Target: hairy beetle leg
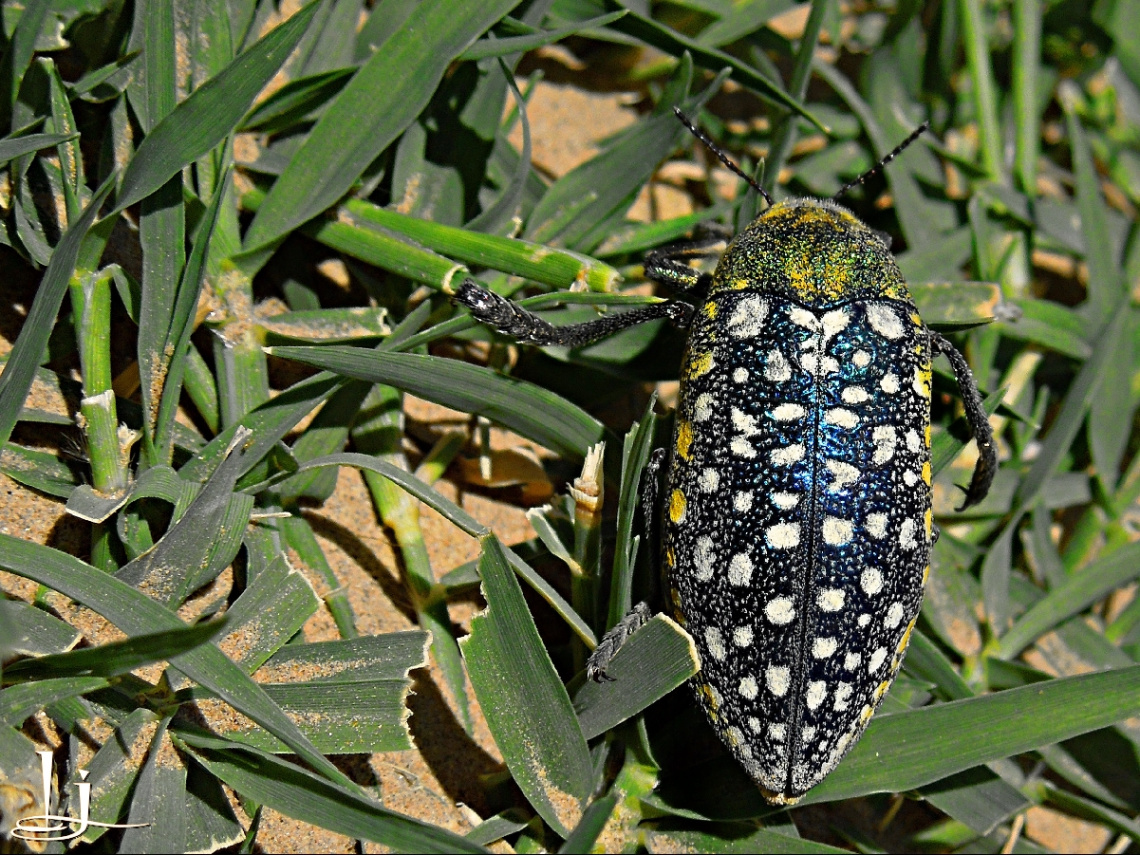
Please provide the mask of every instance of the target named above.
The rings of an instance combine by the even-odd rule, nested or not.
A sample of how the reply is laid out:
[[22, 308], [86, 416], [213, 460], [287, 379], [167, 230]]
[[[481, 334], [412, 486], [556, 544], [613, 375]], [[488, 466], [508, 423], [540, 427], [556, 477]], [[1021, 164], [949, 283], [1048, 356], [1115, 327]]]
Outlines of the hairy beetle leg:
[[670, 301], [646, 306], [579, 324], [558, 327], [511, 301], [467, 279], [461, 285], [454, 295], [454, 300], [467, 308], [476, 320], [518, 341], [542, 346], [555, 345], [571, 347], [581, 347], [611, 335], [621, 330], [653, 320], [667, 318], [680, 329], [687, 329], [694, 311], [693, 307], [681, 301]]
[[994, 436], [975, 380], [964, 358], [951, 342], [938, 333], [931, 330], [930, 335], [935, 352], [945, 355], [950, 363], [959, 387], [967, 420], [979, 451], [979, 457], [963, 502], [956, 510], [961, 511], [981, 501], [988, 492], [997, 471], [997, 456]]
[[607, 668], [620, 648], [630, 636], [648, 622], [652, 616], [649, 606], [644, 602], [640, 602], [612, 628], [605, 634], [589, 658], [586, 667], [587, 677], [595, 682], [601, 682], [614, 679], [607, 674]]

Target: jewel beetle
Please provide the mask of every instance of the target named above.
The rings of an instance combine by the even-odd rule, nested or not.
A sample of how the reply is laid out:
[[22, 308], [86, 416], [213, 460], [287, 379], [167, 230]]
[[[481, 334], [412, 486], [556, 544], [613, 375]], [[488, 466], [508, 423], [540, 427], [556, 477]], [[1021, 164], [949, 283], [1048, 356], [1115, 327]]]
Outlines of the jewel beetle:
[[[763, 195], [769, 206], [725, 247], [715, 237], [650, 253], [644, 262], [645, 276], [684, 292], [691, 300], [674, 300], [560, 328], [467, 279], [454, 296], [477, 320], [515, 339], [541, 345], [582, 346], [626, 327], [663, 317], [689, 330], [661, 513], [661, 555], [669, 611], [694, 639], [702, 665], [689, 684], [713, 729], [771, 803], [792, 805], [833, 769], [860, 736], [896, 676], [919, 612], [933, 541], [930, 403], [933, 357], [945, 354], [956, 377], [980, 456], [960, 510], [983, 499], [997, 470], [993, 436], [968, 364], [949, 341], [923, 324], [890, 249], [888, 237], [870, 228], [834, 200], [799, 198], [774, 202], [678, 111], [679, 119]], [[587, 668], [599, 680], [615, 650], [650, 614], [643, 604], [602, 639]], [[724, 251], [711, 276], [690, 265], [720, 249]], [[923, 131], [922, 127], [874, 168], [884, 165]]]

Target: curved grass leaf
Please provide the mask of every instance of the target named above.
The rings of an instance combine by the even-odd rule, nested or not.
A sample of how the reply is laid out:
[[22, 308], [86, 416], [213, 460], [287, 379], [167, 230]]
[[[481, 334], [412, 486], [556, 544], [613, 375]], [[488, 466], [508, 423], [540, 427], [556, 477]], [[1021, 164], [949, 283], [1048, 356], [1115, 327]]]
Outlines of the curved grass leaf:
[[471, 634], [459, 642], [470, 678], [497, 745], [513, 777], [533, 807], [556, 832], [565, 838], [582, 818], [583, 805], [593, 786], [593, 769], [587, 745], [565, 688], [557, 675], [497, 539], [490, 534], [482, 539], [483, 551], [479, 566], [487, 609], [473, 620]]
[[161, 119], [145, 137], [125, 171], [115, 209], [120, 211], [155, 192], [171, 177], [209, 151], [236, 128], [257, 95], [278, 70], [304, 33], [313, 15], [321, 4], [312, 1], [237, 57], [222, 71], [193, 92], [189, 97]]
[[0, 725], [21, 726], [25, 719], [47, 706], [58, 701], [97, 691], [110, 685], [105, 678], [88, 676], [41, 679], [33, 682], [20, 684], [0, 690]]
[[462, 411], [481, 415], [562, 454], [583, 458], [590, 446], [605, 438], [602, 425], [579, 408], [550, 391], [526, 382], [502, 376], [490, 370], [466, 363], [426, 355], [386, 352], [341, 346], [313, 347], [282, 346], [267, 349], [270, 354], [369, 382], [390, 385], [430, 401]]
[[169, 659], [209, 641], [221, 631], [228, 621], [224, 618], [179, 629], [135, 636], [123, 641], [11, 663], [5, 666], [4, 675], [7, 680], [39, 680], [75, 676], [115, 677], [151, 663]]
[[385, 40], [332, 101], [266, 197], [245, 237], [246, 250], [256, 250], [279, 239], [289, 231], [327, 209], [344, 195], [369, 165], [421, 113], [451, 62], [475, 39], [516, 5], [514, 0], [496, 0], [474, 6], [461, 0], [427, 0]]
[[354, 788], [342, 787], [256, 749], [238, 747], [229, 741], [199, 734], [181, 733], [173, 738], [213, 774], [242, 795], [286, 815], [350, 837], [368, 840], [384, 845], [395, 851], [429, 853], [485, 853], [483, 848], [445, 829], [430, 825], [389, 810], [363, 796]]

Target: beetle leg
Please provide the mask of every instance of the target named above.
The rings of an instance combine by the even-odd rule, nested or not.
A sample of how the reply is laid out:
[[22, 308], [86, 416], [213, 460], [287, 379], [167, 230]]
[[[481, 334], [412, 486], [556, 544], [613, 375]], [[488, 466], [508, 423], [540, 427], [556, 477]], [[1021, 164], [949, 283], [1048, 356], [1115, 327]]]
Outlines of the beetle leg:
[[700, 271], [690, 266], [689, 261], [698, 261], [721, 255], [728, 246], [728, 235], [710, 230], [706, 235], [693, 241], [677, 244], [650, 252], [646, 256], [643, 265], [646, 277], [679, 290], [693, 292], [694, 297], [703, 296], [711, 283], [711, 275]]
[[515, 303], [467, 279], [455, 293], [454, 300], [468, 308], [475, 319], [520, 342], [542, 345], [583, 346], [627, 328], [656, 319], [667, 318], [680, 328], [687, 328], [694, 312], [692, 306], [680, 301], [669, 301], [642, 307], [618, 314], [609, 315], [587, 322], [561, 327], [557, 327]]
[[966, 417], [979, 450], [979, 457], [963, 503], [957, 510], [962, 510], [981, 501], [988, 492], [997, 470], [997, 458], [994, 436], [974, 378], [963, 356], [946, 338], [931, 329], [930, 334], [934, 352], [944, 354], [950, 363], [961, 391]]
[[605, 672], [620, 648], [628, 638], [650, 620], [652, 616], [648, 605], [644, 602], [640, 602], [612, 628], [605, 634], [589, 658], [586, 667], [587, 677], [597, 683], [614, 679]]

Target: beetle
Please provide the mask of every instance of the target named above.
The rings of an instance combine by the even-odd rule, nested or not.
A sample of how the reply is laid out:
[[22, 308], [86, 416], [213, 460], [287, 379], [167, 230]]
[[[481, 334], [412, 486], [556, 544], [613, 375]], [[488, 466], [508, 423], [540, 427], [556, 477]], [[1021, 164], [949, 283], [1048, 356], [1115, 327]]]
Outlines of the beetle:
[[[933, 541], [930, 402], [933, 356], [948, 357], [980, 455], [960, 511], [984, 498], [996, 471], [995, 443], [976, 384], [965, 360], [950, 342], [923, 323], [890, 250], [890, 238], [872, 229], [832, 199], [798, 198], [775, 202], [677, 110], [679, 119], [763, 195], [769, 206], [727, 245], [711, 276], [689, 265], [717, 249], [714, 238], [652, 252], [644, 262], [646, 277], [689, 293], [692, 303], [676, 299], [580, 324], [558, 328], [468, 279], [454, 296], [477, 320], [518, 340], [541, 345], [581, 346], [635, 324], [663, 317], [688, 330], [662, 513], [661, 556], [671, 614], [694, 638], [702, 666], [689, 685], [716, 733], [772, 804], [792, 805], [832, 770], [859, 738], [897, 674], [919, 612]], [[603, 638], [587, 666], [590, 678], [605, 679], [605, 666], [623, 640], [649, 618], [643, 603]], [[878, 164], [883, 166], [924, 130], [923, 126]]]

